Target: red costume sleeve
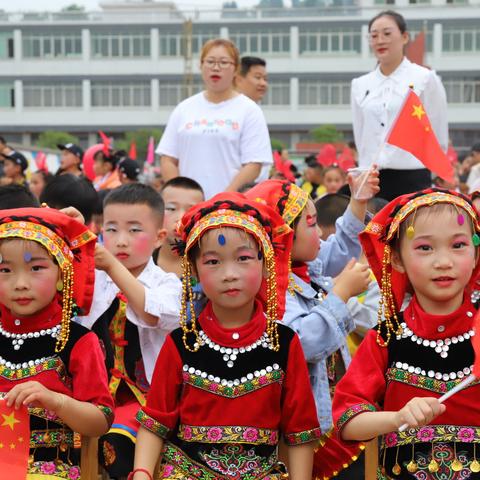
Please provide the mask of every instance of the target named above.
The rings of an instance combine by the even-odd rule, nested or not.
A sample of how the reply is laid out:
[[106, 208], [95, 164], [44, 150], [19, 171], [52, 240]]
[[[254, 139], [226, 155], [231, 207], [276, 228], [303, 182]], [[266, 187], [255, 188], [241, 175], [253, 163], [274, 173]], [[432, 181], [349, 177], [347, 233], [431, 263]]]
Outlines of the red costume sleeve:
[[281, 430], [284, 434], [285, 440], [288, 445], [297, 445], [313, 441], [320, 438], [321, 434], [313, 395], [310, 384], [308, 370], [303, 351], [297, 334], [295, 334], [290, 344], [288, 357], [286, 377], [284, 383], [282, 391], [282, 411]]
[[114, 404], [108, 386], [108, 378], [105, 366], [104, 356], [99, 343], [98, 338], [95, 333], [89, 332], [80, 338], [75, 344], [70, 354], [69, 369], [73, 382], [73, 397], [77, 400], [91, 403], [97, 406], [105, 414], [110, 426], [113, 420], [113, 412]]
[[137, 419], [144, 427], [163, 438], [167, 438], [169, 434], [176, 426], [178, 421], [180, 404], [179, 402], [180, 394], [183, 382], [182, 371], [183, 364], [179, 353], [170, 335], [168, 335], [156, 362], [150, 390], [147, 397], [146, 405], [141, 409], [137, 415]]
[[362, 412], [379, 410], [384, 398], [386, 386], [385, 373], [387, 369], [388, 357], [388, 349], [379, 346], [376, 341], [376, 331], [370, 330], [365, 337], [355, 355], [346, 373], [336, 387], [333, 403], [333, 417], [337, 423], [337, 427], [340, 433], [347, 422]]

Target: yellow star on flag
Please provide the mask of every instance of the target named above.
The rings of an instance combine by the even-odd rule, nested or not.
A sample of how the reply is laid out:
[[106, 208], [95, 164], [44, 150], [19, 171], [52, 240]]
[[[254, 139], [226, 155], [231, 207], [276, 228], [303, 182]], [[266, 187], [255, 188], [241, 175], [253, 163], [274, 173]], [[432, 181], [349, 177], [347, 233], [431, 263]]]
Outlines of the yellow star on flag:
[[12, 429], [10, 430], [14, 430], [14, 426], [16, 423], [20, 423], [20, 421], [15, 418], [14, 413], [13, 411], [10, 415], [1, 414], [4, 420], [4, 422], [0, 425], [3, 426], [8, 426]]
[[413, 109], [412, 116], [417, 117], [420, 121], [422, 118], [424, 114], [425, 116], [425, 110], [424, 112], [423, 108], [421, 104], [419, 105], [413, 105]]
[[14, 447], [16, 447], [14, 443], [12, 443], [10, 445], [10, 449], [12, 450], [16, 448]]

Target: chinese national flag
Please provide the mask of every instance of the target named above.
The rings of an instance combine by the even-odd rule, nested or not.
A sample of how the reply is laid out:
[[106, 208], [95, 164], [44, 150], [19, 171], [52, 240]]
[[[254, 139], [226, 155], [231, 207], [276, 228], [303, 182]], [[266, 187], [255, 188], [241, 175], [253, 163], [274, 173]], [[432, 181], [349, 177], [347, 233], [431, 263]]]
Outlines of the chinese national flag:
[[0, 402], [0, 471], [4, 473], [8, 471], [8, 480], [25, 480], [27, 475], [30, 438], [30, 421], [27, 408], [23, 406], [18, 410], [7, 407], [6, 402], [2, 399]]
[[130, 159], [135, 160], [137, 159], [137, 153], [136, 144], [133, 140], [130, 145], [129, 154], [130, 155], [128, 155]]
[[422, 162], [429, 170], [448, 182], [454, 182], [454, 170], [452, 165], [443, 151], [439, 144], [423, 106], [419, 97], [410, 89], [403, 106], [396, 119], [386, 139], [386, 143], [390, 144], [409, 152]]

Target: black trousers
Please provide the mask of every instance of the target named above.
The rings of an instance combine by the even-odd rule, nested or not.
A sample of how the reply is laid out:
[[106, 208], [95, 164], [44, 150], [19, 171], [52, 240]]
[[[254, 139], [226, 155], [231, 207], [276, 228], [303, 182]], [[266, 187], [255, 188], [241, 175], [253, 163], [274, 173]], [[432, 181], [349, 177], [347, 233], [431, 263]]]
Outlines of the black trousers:
[[380, 181], [380, 191], [377, 196], [390, 201], [401, 195], [416, 192], [431, 187], [432, 183], [431, 174], [428, 169], [400, 170], [392, 169], [381, 169], [379, 177]]

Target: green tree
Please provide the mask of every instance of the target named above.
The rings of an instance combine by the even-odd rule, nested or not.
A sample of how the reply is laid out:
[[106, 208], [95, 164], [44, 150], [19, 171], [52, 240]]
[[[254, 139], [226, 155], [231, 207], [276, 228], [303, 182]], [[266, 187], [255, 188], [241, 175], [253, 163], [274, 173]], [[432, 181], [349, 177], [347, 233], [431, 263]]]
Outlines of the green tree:
[[276, 150], [280, 151], [286, 148], [286, 146], [281, 140], [273, 138], [271, 138], [271, 144], [272, 150]]
[[258, 8], [273, 8], [271, 9], [278, 8], [284, 8], [284, 5], [283, 0], [260, 0], [259, 5], [258, 3]]
[[67, 6], [66, 6], [61, 9], [61, 12], [83, 12], [85, 11], [85, 7], [77, 4], [71, 4]]
[[72, 135], [67, 132], [57, 131], [44, 131], [39, 135], [37, 143], [40, 147], [46, 148], [57, 149], [57, 144], [62, 144], [73, 143], [78, 144], [79, 140], [76, 136]]
[[162, 129], [140, 129], [138, 130], [126, 132], [124, 138], [115, 142], [115, 149], [125, 150], [128, 154], [132, 142], [136, 144], [137, 158], [142, 163], [145, 159], [147, 154], [148, 144], [150, 137], [154, 138], [155, 147], [157, 145], [162, 135]]
[[312, 137], [316, 142], [321, 143], [335, 143], [341, 141], [343, 138], [343, 133], [337, 129], [335, 125], [326, 124], [318, 127], [314, 129], [310, 132]]

